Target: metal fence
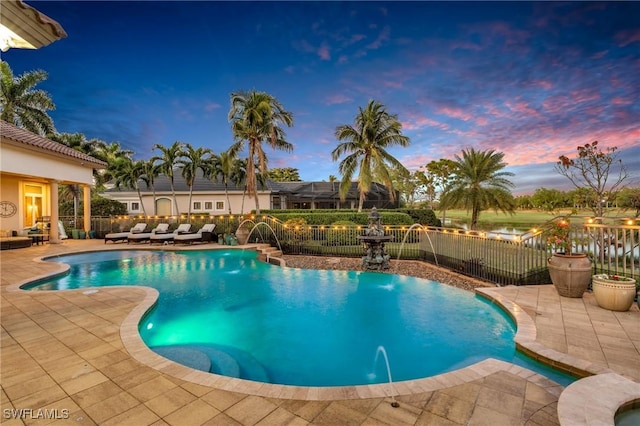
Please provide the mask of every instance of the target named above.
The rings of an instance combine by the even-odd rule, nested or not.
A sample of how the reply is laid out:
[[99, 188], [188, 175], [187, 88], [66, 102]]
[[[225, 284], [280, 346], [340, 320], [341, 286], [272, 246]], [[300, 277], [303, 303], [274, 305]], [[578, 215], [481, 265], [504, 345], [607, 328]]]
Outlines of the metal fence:
[[[480, 232], [449, 228], [429, 227], [416, 224], [409, 226], [385, 226], [385, 234], [393, 236], [393, 240], [385, 245], [385, 249], [392, 259], [417, 259], [500, 285], [550, 284], [547, 262], [551, 254], [547, 248], [545, 232], [555, 221], [563, 219], [559, 217], [548, 222], [538, 229], [519, 235], [496, 232]], [[102, 238], [107, 232], [116, 232], [128, 229], [138, 222], [145, 221], [151, 228], [161, 222], [169, 222], [174, 229], [181, 223], [191, 223], [196, 230], [206, 223], [216, 223], [215, 233], [232, 233], [243, 227], [249, 242], [265, 242], [279, 248], [286, 254], [356, 257], [363, 256], [365, 251], [357, 238], [364, 233], [364, 226], [308, 225], [291, 221], [285, 223], [267, 215], [258, 217], [225, 215], [218, 216], [192, 215], [190, 219], [185, 215], [179, 217], [145, 217], [127, 216], [103, 218], [93, 216], [91, 223], [97, 237]], [[587, 253], [593, 261], [594, 273], [608, 273], [638, 278], [640, 274], [640, 226], [637, 220], [625, 218], [590, 218], [573, 216], [571, 220], [571, 234], [574, 241], [574, 251]], [[62, 219], [65, 225], [72, 225], [67, 217]]]

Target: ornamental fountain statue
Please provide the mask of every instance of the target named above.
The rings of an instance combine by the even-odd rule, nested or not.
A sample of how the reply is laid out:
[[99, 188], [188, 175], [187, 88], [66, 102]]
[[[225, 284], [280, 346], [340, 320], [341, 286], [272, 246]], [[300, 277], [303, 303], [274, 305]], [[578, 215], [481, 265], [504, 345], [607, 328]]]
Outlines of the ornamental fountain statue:
[[368, 217], [369, 223], [368, 227], [363, 235], [357, 237], [362, 243], [366, 250], [366, 254], [362, 259], [362, 263], [365, 268], [371, 270], [381, 270], [389, 268], [390, 255], [385, 252], [384, 247], [385, 243], [393, 239], [393, 235], [384, 235], [384, 229], [381, 223], [381, 215], [377, 211], [376, 207], [373, 207]]

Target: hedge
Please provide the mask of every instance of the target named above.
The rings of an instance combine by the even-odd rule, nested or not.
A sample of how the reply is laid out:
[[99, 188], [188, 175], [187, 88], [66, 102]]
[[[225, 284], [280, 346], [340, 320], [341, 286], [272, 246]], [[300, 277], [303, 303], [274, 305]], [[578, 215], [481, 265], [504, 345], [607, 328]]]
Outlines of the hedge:
[[[260, 213], [272, 216], [284, 221], [294, 217], [304, 218], [309, 225], [327, 225], [337, 221], [350, 221], [360, 225], [364, 225], [368, 224], [368, 217], [369, 211], [364, 211], [360, 213], [355, 210], [339, 209], [341, 210], [331, 209], [288, 209], [286, 210], [279, 209], [275, 210], [262, 210]], [[382, 223], [386, 225], [410, 225], [416, 223], [428, 226], [441, 226], [441, 222], [436, 216], [433, 210], [427, 209], [414, 209], [402, 208], [400, 209], [379, 209], [378, 211], [382, 217]]]

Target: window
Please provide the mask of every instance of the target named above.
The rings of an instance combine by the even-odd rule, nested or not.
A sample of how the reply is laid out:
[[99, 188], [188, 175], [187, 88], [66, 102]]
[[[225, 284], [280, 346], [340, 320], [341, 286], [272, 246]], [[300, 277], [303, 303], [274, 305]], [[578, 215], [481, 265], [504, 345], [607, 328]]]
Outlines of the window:
[[140, 203], [138, 202], [131, 202], [131, 204], [130, 211], [135, 212], [140, 211]]
[[193, 210], [198, 211], [202, 210], [202, 203], [200, 202], [193, 202]]
[[225, 210], [225, 205], [224, 201], [217, 201], [215, 202], [216, 210]]
[[205, 210], [208, 211], [213, 210], [213, 202], [209, 201], [208, 201], [204, 203], [205, 207]]

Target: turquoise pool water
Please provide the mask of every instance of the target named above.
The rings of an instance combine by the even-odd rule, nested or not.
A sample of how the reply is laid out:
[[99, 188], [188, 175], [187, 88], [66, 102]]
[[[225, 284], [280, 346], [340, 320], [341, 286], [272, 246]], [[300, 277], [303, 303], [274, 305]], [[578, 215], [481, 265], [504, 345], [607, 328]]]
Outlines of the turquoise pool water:
[[227, 250], [171, 252], [139, 251], [110, 251], [65, 256], [47, 259], [69, 264], [72, 270], [66, 275], [34, 283], [24, 288], [35, 290], [53, 290], [120, 285], [145, 285], [158, 289], [160, 294], [157, 305], [140, 323], [140, 333], [147, 345], [164, 356], [194, 367], [245, 379], [272, 383], [311, 386], [334, 386], [388, 382], [384, 360], [376, 359], [377, 348], [383, 345], [388, 355], [394, 381], [422, 378], [454, 370], [488, 358], [494, 358], [514, 363], [536, 371], [565, 386], [575, 379], [546, 367], [517, 352], [513, 341], [515, 326], [501, 310], [484, 299], [469, 292], [434, 282], [411, 277], [368, 272], [322, 271], [278, 267], [260, 262], [253, 251]]

